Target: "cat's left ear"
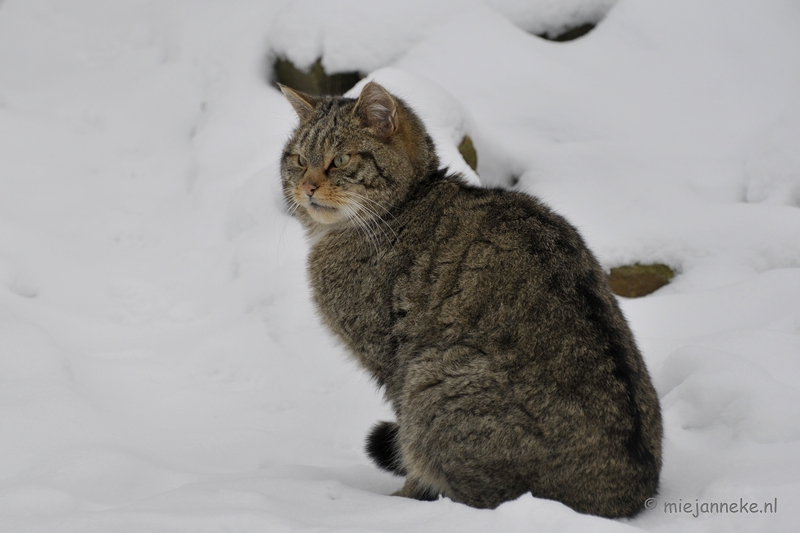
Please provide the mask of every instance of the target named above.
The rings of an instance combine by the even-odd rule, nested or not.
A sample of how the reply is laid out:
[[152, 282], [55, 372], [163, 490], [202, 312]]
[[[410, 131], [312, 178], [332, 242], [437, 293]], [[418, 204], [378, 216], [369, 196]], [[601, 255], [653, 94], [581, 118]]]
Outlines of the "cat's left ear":
[[388, 138], [398, 129], [397, 105], [393, 97], [380, 85], [374, 82], [369, 82], [363, 88], [354, 110], [362, 119], [367, 127], [380, 137]]
[[301, 123], [305, 122], [313, 116], [314, 108], [316, 104], [316, 100], [312, 96], [292, 89], [279, 83], [278, 86], [294, 109], [299, 117]]

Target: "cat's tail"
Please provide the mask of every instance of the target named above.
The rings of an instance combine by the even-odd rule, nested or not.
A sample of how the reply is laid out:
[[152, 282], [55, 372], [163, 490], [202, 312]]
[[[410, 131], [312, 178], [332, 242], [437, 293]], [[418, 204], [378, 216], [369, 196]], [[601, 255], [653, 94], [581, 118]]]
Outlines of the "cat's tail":
[[396, 475], [403, 476], [407, 474], [404, 467], [397, 440], [399, 428], [397, 423], [384, 421], [376, 424], [370, 432], [367, 438], [366, 447], [366, 452], [376, 465], [380, 468]]

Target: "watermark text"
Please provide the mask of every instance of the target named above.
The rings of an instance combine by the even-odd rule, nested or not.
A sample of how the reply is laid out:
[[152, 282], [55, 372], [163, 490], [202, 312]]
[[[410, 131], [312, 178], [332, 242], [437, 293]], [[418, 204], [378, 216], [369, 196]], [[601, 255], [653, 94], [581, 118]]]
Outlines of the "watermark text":
[[767, 502], [757, 501], [750, 501], [740, 497], [737, 501], [715, 502], [705, 502], [698, 499], [691, 501], [684, 501], [680, 499], [676, 501], [659, 503], [655, 499], [651, 498], [645, 501], [645, 508], [651, 510], [661, 507], [665, 514], [672, 514], [687, 515], [696, 518], [701, 515], [714, 514], [774, 514], [778, 512], [778, 498]]

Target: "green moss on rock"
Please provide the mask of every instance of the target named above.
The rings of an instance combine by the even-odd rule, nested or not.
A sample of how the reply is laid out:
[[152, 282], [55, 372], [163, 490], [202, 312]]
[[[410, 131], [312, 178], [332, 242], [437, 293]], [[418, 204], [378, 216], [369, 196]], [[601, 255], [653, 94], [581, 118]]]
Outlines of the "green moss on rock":
[[651, 293], [669, 283], [675, 274], [671, 268], [663, 264], [634, 264], [612, 268], [609, 275], [609, 283], [613, 292], [620, 296], [634, 298], [644, 296]]
[[473, 170], [477, 171], [477, 153], [475, 149], [474, 145], [471, 139], [468, 135], [465, 135], [460, 144], [458, 149], [465, 161]]

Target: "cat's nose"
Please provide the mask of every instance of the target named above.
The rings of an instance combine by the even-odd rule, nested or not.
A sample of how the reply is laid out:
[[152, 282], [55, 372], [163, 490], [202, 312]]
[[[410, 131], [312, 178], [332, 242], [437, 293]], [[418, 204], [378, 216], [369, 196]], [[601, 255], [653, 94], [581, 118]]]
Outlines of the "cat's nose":
[[303, 186], [303, 189], [306, 194], [308, 197], [312, 197], [314, 193], [317, 189], [318, 188], [315, 184], [306, 182]]

